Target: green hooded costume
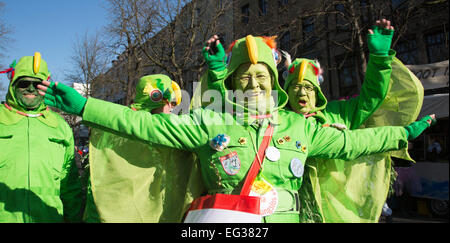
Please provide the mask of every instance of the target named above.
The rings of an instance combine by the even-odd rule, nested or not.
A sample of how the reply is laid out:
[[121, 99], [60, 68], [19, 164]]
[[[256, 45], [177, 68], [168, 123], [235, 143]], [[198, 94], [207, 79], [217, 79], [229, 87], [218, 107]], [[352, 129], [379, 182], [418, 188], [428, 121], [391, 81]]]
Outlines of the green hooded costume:
[[[293, 80], [300, 85], [303, 80], [309, 80], [313, 86], [315, 97], [311, 97], [315, 106], [306, 116], [310, 120], [315, 121], [319, 125], [353, 129], [361, 127], [370, 127], [388, 125], [407, 125], [416, 119], [422, 103], [423, 89], [419, 81], [399, 60], [394, 58], [395, 52], [389, 49], [393, 31], [373, 26], [374, 33], [368, 35], [369, 49], [371, 53], [365, 78], [360, 96], [347, 101], [333, 101], [328, 103], [319, 86], [322, 71], [317, 62], [306, 59], [296, 59], [293, 64], [288, 67], [289, 74], [284, 87], [286, 91]], [[380, 154], [361, 158], [355, 161], [329, 160], [308, 160], [305, 172], [306, 179], [300, 193], [302, 217], [302, 222], [377, 222], [384, 202], [389, 184], [390, 166], [390, 157], [385, 154]], [[204, 47], [203, 54], [210, 68], [209, 72], [203, 76], [201, 86], [195, 92], [193, 106], [204, 107], [210, 105], [208, 101], [201, 101], [201, 97], [207, 89], [220, 89], [221, 80], [226, 72], [225, 68], [223, 47], [219, 43], [217, 53], [211, 55]], [[293, 104], [297, 109], [304, 110], [308, 104], [304, 103], [310, 97], [302, 91], [302, 104]], [[405, 150], [391, 154], [401, 158], [409, 158]], [[297, 102], [297, 97], [291, 97], [291, 102]], [[365, 178], [366, 183], [361, 183], [361, 178]], [[316, 172], [320, 166], [319, 176]], [[391, 76], [391, 69], [395, 71]], [[360, 125], [366, 121], [365, 126]]]
[[[350, 131], [339, 131], [333, 128], [318, 126], [295, 113], [281, 109], [287, 102], [287, 95], [279, 86], [272, 48], [266, 45], [261, 38], [250, 38], [246, 37], [237, 41], [234, 47], [228, 71], [221, 84], [224, 91], [228, 84], [227, 80], [240, 64], [251, 62], [265, 63], [274, 75], [274, 91], [278, 91], [278, 99], [270, 113], [258, 118], [255, 112], [242, 107], [234, 113], [226, 112], [216, 112], [209, 109], [195, 109], [189, 114], [177, 116], [172, 114], [158, 114], [152, 115], [146, 112], [134, 112], [130, 108], [88, 97], [84, 104], [83, 119], [87, 125], [109, 131], [113, 131], [152, 144], [157, 144], [173, 148], [194, 152], [198, 155], [203, 183], [209, 194], [221, 193], [228, 194], [238, 194], [269, 124], [275, 128], [269, 144], [271, 148], [262, 159], [262, 170], [259, 176], [259, 181], [264, 181], [272, 187], [277, 205], [274, 212], [264, 218], [264, 222], [299, 222], [298, 191], [303, 183], [302, 170], [307, 157], [324, 158], [354, 159], [360, 156], [405, 148], [407, 144], [407, 133], [403, 127], [388, 127]], [[74, 92], [66, 87], [51, 85], [46, 95], [46, 101], [56, 106], [69, 108], [66, 94]], [[239, 107], [228, 92], [225, 100], [233, 107]], [[247, 46], [252, 46], [251, 54], [247, 51]], [[234, 164], [230, 164], [229, 157], [233, 157]], [[248, 39], [253, 39], [252, 44], [247, 43]]]
[[[341, 100], [328, 102], [322, 93], [318, 81], [317, 65], [313, 60], [303, 59], [296, 59], [289, 68], [289, 73], [285, 85], [285, 91], [293, 81], [297, 82], [302, 62], [308, 63], [304, 74], [304, 80], [310, 81], [316, 88], [316, 108], [311, 111], [312, 115], [308, 119], [323, 125], [341, 124], [350, 130], [366, 127], [393, 125], [405, 126], [416, 120], [420, 110], [423, 98], [423, 89], [420, 82], [399, 60], [394, 57], [395, 52], [391, 51], [389, 56], [370, 55], [364, 82], [359, 96], [348, 100]], [[301, 189], [302, 201], [302, 222], [378, 222], [382, 207], [386, 199], [390, 183], [391, 155], [402, 158], [411, 160], [405, 149], [397, 152], [370, 155], [353, 161], [322, 159], [308, 159], [305, 171], [305, 183]]]
[[40, 54], [36, 53], [34, 57], [30, 56], [22, 57], [13, 69], [13, 73], [5, 103], [1, 104], [0, 113], [0, 222], [62, 222], [66, 221], [77, 222], [81, 221], [81, 185], [77, 169], [74, 160], [74, 143], [72, 130], [61, 116], [47, 108], [43, 101], [35, 110], [27, 110], [19, 104], [14, 91], [15, 86], [20, 77], [29, 77], [47, 80], [50, 75], [45, 61], [40, 59]]
[[[131, 222], [135, 223], [180, 222], [193, 199], [199, 196], [203, 191], [200, 175], [192, 153], [184, 151], [147, 143], [112, 133], [93, 128], [90, 137], [90, 186], [84, 220], [88, 222]], [[154, 109], [164, 106], [166, 102], [172, 101], [178, 104], [182, 100], [178, 85], [165, 75], [147, 75], [140, 79], [136, 88], [135, 103], [130, 106], [135, 112], [148, 113]]]

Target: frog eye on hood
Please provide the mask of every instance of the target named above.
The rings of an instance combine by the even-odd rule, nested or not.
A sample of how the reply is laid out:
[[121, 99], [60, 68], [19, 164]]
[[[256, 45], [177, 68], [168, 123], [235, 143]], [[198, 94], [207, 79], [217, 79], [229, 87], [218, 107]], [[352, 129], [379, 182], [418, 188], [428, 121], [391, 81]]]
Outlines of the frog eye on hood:
[[160, 102], [163, 98], [163, 94], [160, 89], [155, 89], [151, 91], [149, 95], [150, 99], [154, 102]]
[[278, 50], [274, 49], [272, 49], [272, 54], [274, 59], [275, 65], [277, 65], [281, 62], [282, 58], [280, 52]]
[[318, 77], [318, 84], [321, 85], [322, 84], [324, 80], [323, 81], [323, 77], [324, 76], [320, 75]]

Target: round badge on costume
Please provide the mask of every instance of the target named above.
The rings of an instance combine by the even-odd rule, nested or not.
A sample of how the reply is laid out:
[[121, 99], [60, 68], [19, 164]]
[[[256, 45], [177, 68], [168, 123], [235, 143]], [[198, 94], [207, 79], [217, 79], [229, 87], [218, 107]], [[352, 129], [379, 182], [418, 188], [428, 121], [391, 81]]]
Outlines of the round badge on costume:
[[265, 153], [266, 158], [271, 161], [274, 162], [278, 161], [280, 158], [280, 152], [276, 147], [270, 146], [266, 148]]
[[299, 178], [303, 176], [304, 170], [304, 166], [300, 159], [296, 158], [293, 158], [290, 163], [290, 167], [291, 171], [295, 177]]

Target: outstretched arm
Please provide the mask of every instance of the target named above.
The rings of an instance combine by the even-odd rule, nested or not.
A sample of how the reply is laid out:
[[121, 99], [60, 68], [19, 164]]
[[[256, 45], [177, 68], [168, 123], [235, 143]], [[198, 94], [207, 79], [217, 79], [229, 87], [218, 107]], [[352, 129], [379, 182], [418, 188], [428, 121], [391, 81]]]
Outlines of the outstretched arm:
[[431, 125], [435, 115], [423, 117], [424, 118], [405, 127], [397, 126], [389, 126], [361, 129], [340, 131], [329, 127], [319, 127], [312, 123], [308, 123], [306, 127], [310, 142], [308, 156], [322, 158], [334, 158], [348, 160], [352, 160], [361, 156], [401, 149], [407, 146], [409, 140], [413, 139], [422, 133], [425, 129]]
[[121, 135], [141, 140], [152, 143], [185, 150], [192, 150], [206, 143], [208, 138], [205, 133], [206, 129], [201, 124], [202, 115], [201, 110], [193, 114], [177, 116], [172, 114], [161, 114], [153, 115], [147, 112], [134, 112], [130, 108], [120, 105], [92, 98], [87, 99], [82, 96], [74, 89], [63, 84], [43, 81], [43, 85], [38, 85], [39, 93], [44, 96], [44, 102], [48, 105], [55, 107], [71, 114], [82, 116], [84, 121], [87, 125], [108, 131], [118, 133]]

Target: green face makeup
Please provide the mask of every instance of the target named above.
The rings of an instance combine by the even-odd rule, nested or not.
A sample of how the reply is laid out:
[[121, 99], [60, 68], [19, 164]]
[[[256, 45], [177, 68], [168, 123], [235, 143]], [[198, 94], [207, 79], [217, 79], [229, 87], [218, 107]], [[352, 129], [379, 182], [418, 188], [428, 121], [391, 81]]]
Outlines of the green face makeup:
[[272, 89], [272, 78], [270, 73], [266, 65], [260, 63], [254, 64], [246, 63], [239, 66], [234, 75], [233, 84], [235, 90], [240, 90], [244, 92], [248, 98], [248, 103], [257, 103], [266, 102], [267, 98], [270, 97]]
[[41, 80], [39, 79], [28, 77], [23, 77], [16, 81], [14, 85], [14, 93], [18, 103], [21, 106], [28, 110], [33, 110], [39, 107], [40, 104], [43, 100], [43, 96], [39, 95], [37, 87], [37, 84], [41, 83]]
[[305, 80], [300, 84], [294, 82], [289, 86], [288, 91], [289, 99], [289, 103], [291, 107], [295, 112], [303, 114], [307, 114], [316, 107], [316, 92], [315, 88], [311, 82]]

